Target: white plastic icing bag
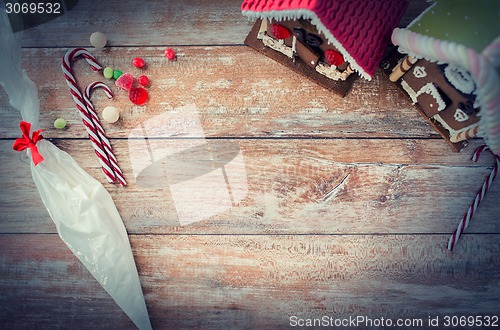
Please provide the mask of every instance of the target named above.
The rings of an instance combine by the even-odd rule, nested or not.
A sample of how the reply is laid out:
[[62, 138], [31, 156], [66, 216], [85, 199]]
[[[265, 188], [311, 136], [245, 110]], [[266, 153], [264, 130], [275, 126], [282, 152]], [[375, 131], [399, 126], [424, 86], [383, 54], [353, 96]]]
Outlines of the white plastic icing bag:
[[[30, 160], [32, 176], [43, 202], [55, 224], [60, 237], [136, 325], [141, 329], [151, 329], [151, 326], [136, 267], [125, 227], [110, 195], [100, 183], [82, 169], [71, 156], [46, 140], [40, 140], [35, 144], [43, 160], [36, 166]], [[21, 67], [21, 38], [11, 32], [6, 14], [2, 11], [0, 15], [0, 82], [10, 99], [10, 104], [20, 111], [23, 119], [32, 124], [32, 132], [39, 128], [39, 101], [36, 87]], [[30, 158], [32, 154], [28, 148]]]

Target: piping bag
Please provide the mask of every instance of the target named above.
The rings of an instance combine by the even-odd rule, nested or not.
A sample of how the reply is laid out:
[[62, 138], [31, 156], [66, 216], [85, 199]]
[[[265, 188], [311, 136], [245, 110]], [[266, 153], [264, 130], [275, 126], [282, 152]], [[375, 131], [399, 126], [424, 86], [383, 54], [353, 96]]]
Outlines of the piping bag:
[[[139, 329], [152, 329], [138, 274], [125, 227], [113, 201], [106, 189], [95, 179], [82, 169], [71, 156], [46, 140], [42, 139], [36, 142], [37, 149], [43, 160], [36, 165], [30, 160], [32, 176], [41, 198], [57, 229], [59, 236], [135, 324]], [[13, 34], [5, 11], [3, 9], [0, 14], [0, 84], [9, 97], [11, 106], [19, 110], [24, 121], [31, 123], [31, 131], [39, 129], [39, 114], [40, 106], [37, 89], [21, 66], [21, 37], [19, 33]], [[27, 150], [28, 156], [32, 158], [33, 144]]]

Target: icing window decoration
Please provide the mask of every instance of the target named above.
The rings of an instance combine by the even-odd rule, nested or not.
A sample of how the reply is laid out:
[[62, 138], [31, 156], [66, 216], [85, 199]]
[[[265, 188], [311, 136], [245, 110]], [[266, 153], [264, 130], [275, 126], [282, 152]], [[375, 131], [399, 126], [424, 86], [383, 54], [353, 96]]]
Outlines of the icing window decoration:
[[439, 92], [433, 83], [428, 83], [422, 87], [416, 94], [416, 98], [417, 97], [425, 93], [431, 95], [435, 100], [438, 105], [438, 111], [441, 111], [445, 109], [446, 105], [445, 101], [444, 101]]
[[469, 72], [462, 68], [458, 66], [454, 65], [449, 65], [445, 67], [444, 72], [445, 76], [449, 83], [453, 85], [456, 89], [465, 94], [472, 94], [475, 89], [475, 85], [474, 81]]
[[416, 66], [413, 71], [414, 76], [417, 78], [423, 78], [427, 76], [427, 72], [425, 71], [425, 67], [421, 66]]
[[[444, 110], [446, 107], [446, 103], [443, 98], [434, 84], [430, 82], [421, 87], [418, 91], [414, 91], [413, 89], [406, 81], [402, 80], [401, 83], [402, 88], [407, 92], [411, 99], [414, 104], [418, 102], [418, 97], [424, 94], [431, 95], [435, 101], [438, 107], [437, 110], [440, 111]], [[432, 103], [428, 106], [433, 107]]]
[[406, 92], [411, 99], [413, 104], [417, 103], [417, 100], [416, 93], [409, 85], [405, 80], [401, 80], [401, 86]]
[[468, 120], [469, 118], [469, 117], [463, 110], [459, 109], [457, 109], [454, 115], [455, 120], [459, 122], [463, 122]]

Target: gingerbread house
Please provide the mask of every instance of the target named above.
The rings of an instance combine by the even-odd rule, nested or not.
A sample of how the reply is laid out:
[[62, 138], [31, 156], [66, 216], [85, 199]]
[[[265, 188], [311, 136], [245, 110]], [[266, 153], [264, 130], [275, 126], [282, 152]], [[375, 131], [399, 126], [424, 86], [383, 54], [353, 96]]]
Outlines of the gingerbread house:
[[398, 48], [383, 61], [382, 65], [391, 80], [401, 87], [417, 107], [420, 112], [446, 141], [457, 151], [464, 147], [467, 140], [479, 135], [485, 138], [491, 150], [496, 154], [500, 153], [500, 83], [498, 67], [500, 63], [500, 2], [495, 0], [461, 1], [437, 0], [405, 29], [394, 29], [391, 40]]
[[242, 15], [257, 21], [244, 42], [249, 46], [302, 74], [345, 97], [351, 87], [356, 73], [370, 81], [384, 55], [392, 31], [397, 25], [406, 8], [406, 1], [396, 0], [285, 0], [281, 1], [265, 0], [246, 0], [241, 4]]

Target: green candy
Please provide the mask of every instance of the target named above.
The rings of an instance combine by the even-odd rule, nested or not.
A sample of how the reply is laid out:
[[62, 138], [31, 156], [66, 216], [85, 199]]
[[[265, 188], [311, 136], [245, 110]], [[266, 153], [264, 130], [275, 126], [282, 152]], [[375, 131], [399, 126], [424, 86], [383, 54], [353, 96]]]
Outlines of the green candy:
[[57, 118], [54, 123], [54, 127], [57, 129], [63, 129], [65, 128], [67, 123], [65, 119], [61, 118]]
[[105, 78], [110, 79], [113, 77], [114, 72], [113, 68], [109, 67], [107, 67], [103, 70], [103, 74]]
[[113, 73], [113, 77], [114, 79], [118, 79], [123, 73], [122, 71], [118, 70], [114, 70]]

